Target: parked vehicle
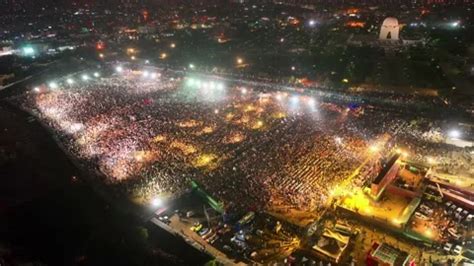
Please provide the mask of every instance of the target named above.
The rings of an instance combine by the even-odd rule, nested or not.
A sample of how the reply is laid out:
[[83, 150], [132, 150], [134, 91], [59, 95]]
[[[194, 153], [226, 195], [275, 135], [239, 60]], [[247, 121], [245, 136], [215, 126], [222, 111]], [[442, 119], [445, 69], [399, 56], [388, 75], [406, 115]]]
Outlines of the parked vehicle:
[[211, 230], [208, 228], [202, 228], [202, 229], [198, 231], [198, 235], [200, 236], [203, 236], [209, 232]]
[[209, 229], [209, 231], [203, 235], [201, 237], [205, 240], [213, 236], [214, 234], [215, 236], [215, 234], [212, 229]]
[[194, 223], [192, 227], [189, 229], [192, 231], [197, 232], [202, 229], [203, 225], [201, 223], [197, 222], [195, 223]]
[[445, 203], [445, 207], [448, 208], [453, 205], [453, 202], [449, 201]]
[[468, 214], [466, 218], [466, 222], [469, 223], [471, 223], [473, 219], [473, 215], [472, 214]]
[[460, 245], [456, 245], [453, 250], [453, 253], [457, 255], [460, 255], [462, 250], [462, 247]]
[[453, 205], [450, 206], [448, 210], [448, 214], [451, 215], [454, 213], [457, 207], [457, 206], [453, 204]]
[[453, 245], [450, 243], [446, 243], [443, 248], [443, 250], [447, 251], [445, 252], [450, 252]]

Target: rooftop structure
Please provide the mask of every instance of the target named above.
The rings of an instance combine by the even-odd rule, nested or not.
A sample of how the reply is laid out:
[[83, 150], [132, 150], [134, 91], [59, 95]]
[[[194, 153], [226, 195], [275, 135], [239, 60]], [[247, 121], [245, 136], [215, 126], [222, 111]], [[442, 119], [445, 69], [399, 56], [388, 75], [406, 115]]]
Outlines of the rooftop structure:
[[396, 41], [399, 40], [399, 34], [400, 26], [398, 22], [398, 19], [391, 17], [387, 17], [383, 22], [382, 26], [381, 26], [379, 38], [381, 40], [392, 40]]
[[397, 249], [387, 244], [383, 243], [382, 244], [374, 243], [371, 250], [367, 257], [367, 265], [392, 266], [392, 265], [403, 266], [414, 265], [414, 263], [411, 259], [408, 253]]

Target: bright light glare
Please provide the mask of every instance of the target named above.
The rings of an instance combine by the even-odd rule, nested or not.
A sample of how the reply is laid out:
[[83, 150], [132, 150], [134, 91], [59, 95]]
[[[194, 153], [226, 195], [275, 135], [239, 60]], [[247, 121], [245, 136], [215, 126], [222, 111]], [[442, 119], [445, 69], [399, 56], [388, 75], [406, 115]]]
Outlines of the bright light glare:
[[453, 27], [458, 27], [460, 23], [458, 22], [460, 21], [454, 21], [456, 22], [452, 22], [451, 25]]
[[436, 160], [432, 157], [427, 157], [427, 162], [430, 164], [436, 164]]
[[57, 83], [53, 81], [54, 82], [51, 82], [50, 81], [49, 86], [51, 89], [55, 89], [58, 88], [58, 84]]
[[176, 44], [175, 43], [171, 43], [170, 46], [171, 48], [175, 48], [176, 46]]
[[147, 71], [145, 71], [142, 73], [143, 77], [147, 77], [151, 74]]
[[193, 86], [194, 84], [194, 79], [190, 78], [187, 80], [187, 85], [189, 86]]
[[162, 201], [162, 200], [158, 198], [153, 198], [155, 199], [152, 199], [151, 203], [153, 207], [157, 207], [161, 206], [163, 202]]
[[101, 75], [97, 72], [96, 71], [93, 75], [95, 76], [93, 77], [99, 77]]
[[299, 102], [299, 97], [297, 95], [293, 95], [295, 96], [292, 96], [291, 100], [292, 104], [298, 104]]
[[34, 90], [34, 92], [38, 93], [40, 91], [39, 87], [36, 87], [32, 90]]
[[279, 92], [276, 96], [276, 99], [280, 101], [284, 98], [282, 96]]
[[202, 86], [202, 82], [199, 80], [198, 79], [195, 83], [195, 85], [199, 88], [203, 87]]
[[189, 68], [194, 69], [195, 67], [195, 65], [193, 64], [189, 64]]
[[82, 80], [87, 81], [89, 78], [90, 77], [86, 74], [84, 74], [81, 76]]
[[338, 144], [342, 144], [342, 138], [340, 137], [335, 137], [335, 142]]
[[310, 98], [308, 101], [308, 103], [310, 106], [314, 106], [316, 103], [315, 99], [314, 98]]
[[79, 123], [76, 123], [72, 124], [70, 128], [72, 132], [73, 133], [74, 133], [81, 130], [83, 128], [83, 124]]
[[152, 79], [156, 79], [157, 78], [157, 74], [156, 73], [152, 73], [151, 76]]
[[459, 138], [461, 135], [460, 131], [456, 129], [451, 129], [453, 130], [449, 131], [448, 135], [452, 138]]
[[243, 63], [243, 59], [241, 58], [237, 58], [237, 62], [238, 64], [242, 64]]
[[242, 94], [246, 94], [247, 93], [247, 89], [246, 88], [242, 88], [241, 91]]
[[24, 47], [23, 50], [24, 55], [32, 55], [36, 52], [35, 51], [32, 47], [28, 46], [26, 47]]
[[218, 111], [220, 110], [216, 109], [214, 111], [215, 114], [218, 114], [220, 112]]
[[65, 81], [70, 85], [74, 83], [74, 80], [70, 78], [69, 78]]
[[380, 149], [378, 145], [374, 144], [375, 145], [371, 145], [369, 148], [369, 150], [372, 152], [376, 152], [380, 150], [378, 149]]
[[117, 72], [121, 73], [123, 71], [123, 67], [119, 66], [117, 66], [116, 69]]
[[314, 26], [316, 23], [316, 21], [314, 20], [310, 20], [309, 23], [310, 26]]
[[222, 83], [218, 83], [217, 85], [217, 89], [219, 90], [223, 90], [224, 89], [224, 85]]

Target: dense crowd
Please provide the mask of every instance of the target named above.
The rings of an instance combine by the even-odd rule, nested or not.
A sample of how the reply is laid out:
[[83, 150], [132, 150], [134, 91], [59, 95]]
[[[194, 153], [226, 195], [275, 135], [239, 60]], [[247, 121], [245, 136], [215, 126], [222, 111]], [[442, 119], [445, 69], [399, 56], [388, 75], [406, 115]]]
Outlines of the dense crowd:
[[[210, 194], [220, 200], [244, 208], [262, 209], [277, 204], [301, 210], [317, 210], [323, 207], [333, 187], [347, 178], [367, 156], [367, 150], [384, 132], [396, 137], [400, 130], [411, 125], [401, 118], [391, 117], [390, 113], [367, 110], [357, 107], [333, 103], [313, 95], [267, 90], [256, 83], [250, 88], [235, 82], [217, 86], [214, 80], [197, 81], [172, 73], [154, 73], [152, 78], [142, 72], [125, 71], [124, 73], [73, 84], [62, 83], [58, 89], [44, 89], [26, 94], [15, 99], [25, 109], [36, 112], [60, 137], [71, 153], [100, 171], [105, 183], [117, 185], [121, 193], [145, 202], [157, 196], [182, 192], [188, 188], [191, 180], [198, 182]], [[365, 180], [355, 180], [360, 183]]]

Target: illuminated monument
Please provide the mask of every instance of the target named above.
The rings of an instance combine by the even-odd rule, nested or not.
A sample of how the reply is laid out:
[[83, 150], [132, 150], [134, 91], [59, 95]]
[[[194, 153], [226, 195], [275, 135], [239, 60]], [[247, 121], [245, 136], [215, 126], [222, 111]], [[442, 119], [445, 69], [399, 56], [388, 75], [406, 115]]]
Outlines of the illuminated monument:
[[381, 26], [379, 38], [381, 40], [399, 40], [399, 34], [400, 26], [397, 19], [392, 17], [387, 17], [383, 22], [382, 26]]

